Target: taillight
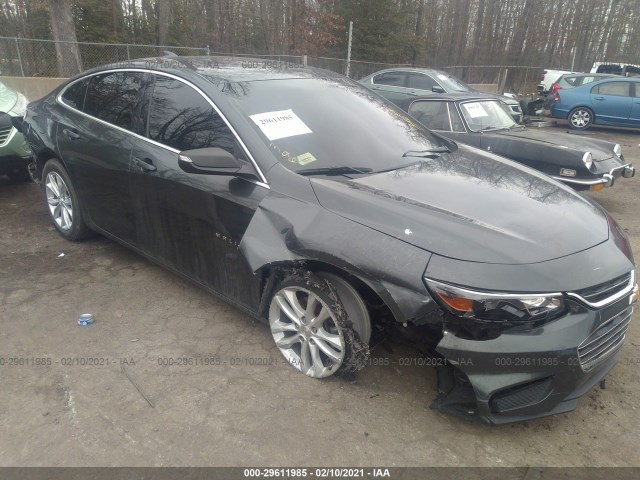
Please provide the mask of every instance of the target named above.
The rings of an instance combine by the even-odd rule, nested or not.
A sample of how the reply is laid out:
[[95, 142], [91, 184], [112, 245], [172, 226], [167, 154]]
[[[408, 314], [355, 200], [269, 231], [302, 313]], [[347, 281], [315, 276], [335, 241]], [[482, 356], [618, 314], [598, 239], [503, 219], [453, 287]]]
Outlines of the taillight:
[[553, 84], [551, 88], [551, 93], [554, 93], [558, 90], [562, 88], [557, 82]]
[[561, 100], [559, 93], [556, 91], [554, 98], [554, 101], [558, 102], [562, 101]]
[[540, 81], [544, 81], [546, 73], [547, 73], [547, 71], [543, 71], [543, 73], [540, 78]]

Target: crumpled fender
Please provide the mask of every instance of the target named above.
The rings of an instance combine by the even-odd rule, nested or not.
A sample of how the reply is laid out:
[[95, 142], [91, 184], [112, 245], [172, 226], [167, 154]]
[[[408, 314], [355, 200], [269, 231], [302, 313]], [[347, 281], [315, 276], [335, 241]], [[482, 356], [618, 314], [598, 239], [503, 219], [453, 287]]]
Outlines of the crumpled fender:
[[307, 261], [319, 261], [340, 269], [358, 278], [375, 291], [390, 309], [397, 321], [404, 323], [410, 321], [420, 324], [428, 321], [429, 313], [438, 309], [422, 282], [422, 277], [431, 254], [423, 250], [365, 226], [331, 213], [314, 202], [301, 200], [280, 194], [271, 190], [258, 207], [239, 245], [251, 269], [256, 272], [265, 267]]

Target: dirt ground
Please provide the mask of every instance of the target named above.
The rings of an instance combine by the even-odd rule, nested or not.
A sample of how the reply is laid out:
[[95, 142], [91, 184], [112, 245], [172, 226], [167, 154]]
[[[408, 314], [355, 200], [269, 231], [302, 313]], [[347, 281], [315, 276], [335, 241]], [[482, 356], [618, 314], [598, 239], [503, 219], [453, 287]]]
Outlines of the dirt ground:
[[[336, 377], [321, 381], [307, 378], [283, 362], [266, 327], [189, 283], [102, 237], [81, 244], [64, 241], [50, 224], [36, 184], [13, 185], [0, 176], [0, 364], [0, 466], [307, 466], [312, 465], [367, 466], [640, 466], [640, 331], [637, 310], [619, 363], [607, 377], [606, 390], [594, 389], [584, 396], [574, 413], [499, 428], [478, 425], [428, 409], [436, 393], [436, 376], [433, 368], [399, 365], [414, 352], [394, 346], [394, 352], [377, 351], [373, 356], [392, 359], [390, 365], [366, 367], [353, 384]], [[640, 259], [640, 178], [620, 179], [613, 188], [592, 194], [629, 231], [636, 259]], [[639, 132], [593, 128], [590, 133], [622, 144], [625, 157], [640, 167]], [[93, 312], [96, 324], [82, 327], [75, 322], [78, 313]], [[187, 365], [162, 365], [183, 357]], [[198, 364], [187, 364], [198, 357]]]

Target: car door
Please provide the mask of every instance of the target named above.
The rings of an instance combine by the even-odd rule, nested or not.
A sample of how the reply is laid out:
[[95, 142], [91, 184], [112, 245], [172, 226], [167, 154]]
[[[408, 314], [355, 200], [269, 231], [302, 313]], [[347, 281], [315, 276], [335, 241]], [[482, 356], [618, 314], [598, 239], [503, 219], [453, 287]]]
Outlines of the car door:
[[131, 151], [135, 137], [130, 133], [140, 131], [140, 96], [145, 77], [143, 72], [116, 71], [95, 75], [71, 85], [62, 94], [61, 101], [67, 108], [61, 109], [56, 132], [56, 139], [59, 153], [75, 184], [88, 218], [94, 225], [125, 242], [133, 244], [135, 239], [135, 226], [129, 184], [129, 166]]
[[[178, 79], [154, 73], [154, 81], [145, 98], [149, 101], [146, 141], [137, 142], [132, 151], [131, 188], [135, 208], [137, 240], [142, 250], [148, 255], [235, 302], [256, 309], [260, 296], [260, 279], [252, 273], [238, 247], [244, 233], [259, 203], [269, 191], [224, 119], [212, 106], [207, 97], [192, 86]], [[179, 152], [206, 147], [219, 147], [229, 152], [248, 165], [257, 176], [242, 178], [232, 175], [210, 175], [184, 172], [179, 165]]]
[[590, 98], [597, 124], [599, 119], [607, 123], [622, 124], [628, 123], [633, 103], [631, 95], [631, 82], [625, 81], [607, 81], [594, 86], [591, 90]]
[[372, 83], [369, 87], [387, 99], [396, 104], [410, 96], [407, 86], [406, 88], [407, 73], [403, 71], [388, 71], [375, 75], [372, 79]]
[[441, 100], [417, 100], [409, 106], [409, 114], [428, 128], [442, 135], [464, 143], [479, 146], [479, 135], [467, 132], [454, 102]]

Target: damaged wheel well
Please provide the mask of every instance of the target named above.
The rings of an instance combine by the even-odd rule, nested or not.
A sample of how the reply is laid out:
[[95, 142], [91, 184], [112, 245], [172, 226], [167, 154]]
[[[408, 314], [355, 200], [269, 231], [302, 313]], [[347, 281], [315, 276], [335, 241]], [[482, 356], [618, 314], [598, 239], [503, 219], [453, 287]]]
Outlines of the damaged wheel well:
[[285, 262], [263, 267], [258, 273], [262, 275], [264, 288], [262, 293], [261, 304], [259, 313], [261, 317], [265, 317], [268, 307], [268, 303], [274, 290], [279, 283], [293, 272], [297, 270], [303, 270], [315, 273], [331, 273], [341, 278], [350, 284], [362, 298], [366, 305], [371, 319], [374, 341], [379, 341], [379, 337], [384, 335], [396, 321], [390, 308], [372, 287], [358, 277], [328, 263], [314, 260]]

